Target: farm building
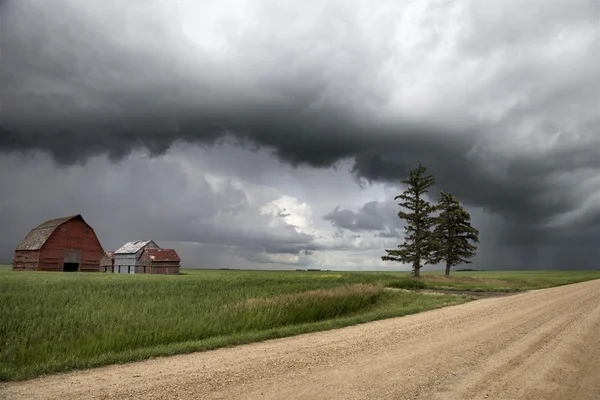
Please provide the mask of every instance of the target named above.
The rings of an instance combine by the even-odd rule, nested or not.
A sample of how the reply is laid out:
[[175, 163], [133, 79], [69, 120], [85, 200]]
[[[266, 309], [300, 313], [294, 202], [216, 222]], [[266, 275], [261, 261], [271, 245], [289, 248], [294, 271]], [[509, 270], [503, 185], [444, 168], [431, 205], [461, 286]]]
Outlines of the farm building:
[[100, 260], [104, 253], [103, 249], [94, 231], [85, 221], [80, 214], [46, 221], [32, 230], [16, 248], [13, 265], [13, 270], [54, 271], [64, 271], [68, 272], [81, 271], [98, 272]]
[[101, 259], [100, 260], [100, 272], [113, 272], [114, 266], [114, 252], [105, 252]]
[[136, 274], [136, 266], [140, 265], [140, 257], [145, 249], [158, 249], [159, 247], [156, 243], [151, 240], [139, 240], [135, 241], [130, 241], [114, 252], [114, 273], [121, 273]]
[[151, 249], [149, 248], [144, 250], [140, 258], [140, 262], [135, 273], [162, 274], [179, 274], [180, 270], [180, 258], [174, 249]]

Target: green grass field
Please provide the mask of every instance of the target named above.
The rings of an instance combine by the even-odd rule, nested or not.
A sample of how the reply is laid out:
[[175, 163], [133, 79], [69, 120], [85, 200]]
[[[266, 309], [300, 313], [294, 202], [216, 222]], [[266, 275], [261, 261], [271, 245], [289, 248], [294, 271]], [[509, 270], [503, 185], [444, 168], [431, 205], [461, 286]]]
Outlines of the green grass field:
[[452, 272], [449, 278], [444, 276], [443, 273], [434, 273], [424, 272], [423, 277], [427, 287], [433, 289], [446, 290], [494, 291], [505, 292], [529, 290], [546, 288], [575, 283], [595, 279], [600, 279], [600, 271], [596, 270], [589, 271], [478, 271]]
[[0, 269], [0, 381], [23, 379], [43, 374], [215, 348], [333, 328], [419, 312], [471, 300], [466, 296], [434, 295], [414, 292], [384, 290], [385, 287], [413, 288], [454, 288], [459, 291], [468, 288], [499, 290], [552, 286], [600, 277], [600, 272], [492, 273], [457, 272], [449, 279], [439, 274], [429, 273], [421, 283], [411, 279], [407, 273], [229, 271], [186, 270], [180, 276], [126, 275], [82, 273], [15, 272], [6, 267]]

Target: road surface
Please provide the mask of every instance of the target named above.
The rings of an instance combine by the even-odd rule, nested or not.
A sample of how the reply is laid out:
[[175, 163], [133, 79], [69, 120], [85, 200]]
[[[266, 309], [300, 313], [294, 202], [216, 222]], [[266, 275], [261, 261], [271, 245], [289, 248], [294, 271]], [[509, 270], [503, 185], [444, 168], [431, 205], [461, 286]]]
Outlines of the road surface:
[[15, 399], [360, 399], [595, 399], [600, 399], [600, 280], [503, 297], [482, 299], [470, 303], [435, 310], [415, 315], [381, 321], [330, 331], [205, 352], [95, 369], [0, 385], [0, 398]]

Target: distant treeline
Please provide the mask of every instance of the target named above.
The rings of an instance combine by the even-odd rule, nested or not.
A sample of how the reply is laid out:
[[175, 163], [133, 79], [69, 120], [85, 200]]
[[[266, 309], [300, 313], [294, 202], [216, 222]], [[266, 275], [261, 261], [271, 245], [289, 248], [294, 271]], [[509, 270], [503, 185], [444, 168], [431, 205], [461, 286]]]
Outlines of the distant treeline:
[[309, 268], [305, 270], [303, 269], [296, 269], [296, 271], [324, 271], [328, 272], [332, 271], [328, 269], [327, 270], [317, 269], [311, 269]]
[[[217, 268], [220, 270], [225, 270], [244, 271], [263, 271], [265, 270], [257, 269], [249, 269], [231, 268]], [[295, 269], [295, 271], [325, 271], [329, 272], [332, 270], [326, 269], [328, 270], [316, 269], [312, 269], [308, 268], [310, 269]], [[288, 270], [269, 270], [272, 271], [290, 271]]]

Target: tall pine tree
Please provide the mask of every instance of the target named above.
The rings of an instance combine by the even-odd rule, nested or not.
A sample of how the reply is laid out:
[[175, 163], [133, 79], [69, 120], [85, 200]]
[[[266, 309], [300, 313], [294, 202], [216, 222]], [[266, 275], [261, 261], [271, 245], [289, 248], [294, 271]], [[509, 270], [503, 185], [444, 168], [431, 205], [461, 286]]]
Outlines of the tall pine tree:
[[434, 233], [436, 241], [436, 249], [434, 253], [435, 264], [441, 261], [446, 261], [445, 275], [449, 276], [451, 267], [464, 263], [468, 264], [472, 263], [466, 259], [475, 256], [477, 247], [468, 241], [479, 243], [478, 230], [471, 226], [470, 219], [470, 214], [461, 206], [459, 202], [452, 194], [442, 192], [437, 207], [441, 212], [438, 217]]
[[425, 265], [432, 262], [435, 243], [432, 228], [436, 220], [431, 214], [437, 209], [424, 198], [428, 189], [435, 181], [432, 175], [425, 175], [427, 169], [419, 162], [418, 166], [410, 171], [409, 179], [401, 181], [409, 186], [403, 193], [395, 197], [394, 201], [400, 199], [399, 205], [409, 212], [399, 211], [398, 218], [406, 220], [405, 233], [405, 241], [393, 250], [385, 250], [388, 255], [382, 256], [382, 260], [408, 263], [412, 264], [412, 272], [415, 277], [420, 277], [420, 269]]

